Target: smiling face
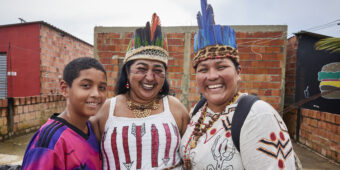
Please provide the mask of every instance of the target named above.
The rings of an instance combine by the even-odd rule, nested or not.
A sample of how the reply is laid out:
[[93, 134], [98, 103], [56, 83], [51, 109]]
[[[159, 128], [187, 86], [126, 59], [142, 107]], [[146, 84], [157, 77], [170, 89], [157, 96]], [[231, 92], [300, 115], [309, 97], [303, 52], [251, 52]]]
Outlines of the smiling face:
[[[215, 111], [221, 112], [224, 108], [230, 101], [237, 92], [238, 90], [238, 84], [240, 80], [240, 67], [236, 70], [235, 66], [232, 61], [228, 58], [224, 58], [222, 59], [210, 59], [200, 62], [197, 67], [196, 72], [196, 78], [198, 86], [199, 92], [203, 94], [206, 99], [207, 99], [209, 108]], [[217, 110], [213, 108], [218, 108]]]
[[145, 103], [146, 101], [150, 101], [154, 99], [156, 97], [160, 90], [163, 86], [165, 79], [165, 75], [166, 71], [164, 66], [162, 62], [151, 60], [137, 60], [130, 66], [130, 70], [128, 70], [128, 80], [130, 84], [130, 97], [134, 100], [141, 103]]
[[96, 114], [106, 99], [106, 87], [107, 85], [106, 80], [106, 76], [103, 71], [93, 68], [81, 70], [78, 77], [73, 80], [71, 87], [63, 80], [61, 83], [61, 88], [63, 94], [67, 100], [67, 108], [68, 112], [76, 117], [83, 117], [87, 118]]

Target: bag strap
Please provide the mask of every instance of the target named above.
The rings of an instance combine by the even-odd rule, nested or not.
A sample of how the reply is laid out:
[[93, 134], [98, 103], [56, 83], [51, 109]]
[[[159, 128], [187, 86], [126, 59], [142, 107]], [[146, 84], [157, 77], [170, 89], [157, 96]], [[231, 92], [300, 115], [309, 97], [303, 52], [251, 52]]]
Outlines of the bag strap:
[[192, 113], [192, 115], [193, 117], [204, 104], [205, 104], [206, 100], [203, 96], [198, 103], [196, 105]]
[[235, 146], [238, 151], [240, 152], [240, 131], [249, 112], [254, 102], [255, 102], [260, 99], [257, 96], [253, 95], [247, 95], [240, 98], [232, 119], [232, 124], [231, 129], [232, 139]]

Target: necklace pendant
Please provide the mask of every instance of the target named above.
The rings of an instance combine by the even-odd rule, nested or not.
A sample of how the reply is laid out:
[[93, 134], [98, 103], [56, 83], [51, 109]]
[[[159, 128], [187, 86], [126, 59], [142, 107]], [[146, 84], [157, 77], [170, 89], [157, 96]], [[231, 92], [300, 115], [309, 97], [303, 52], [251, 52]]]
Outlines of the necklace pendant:
[[191, 149], [193, 149], [197, 146], [197, 142], [194, 140], [192, 140], [190, 144]]

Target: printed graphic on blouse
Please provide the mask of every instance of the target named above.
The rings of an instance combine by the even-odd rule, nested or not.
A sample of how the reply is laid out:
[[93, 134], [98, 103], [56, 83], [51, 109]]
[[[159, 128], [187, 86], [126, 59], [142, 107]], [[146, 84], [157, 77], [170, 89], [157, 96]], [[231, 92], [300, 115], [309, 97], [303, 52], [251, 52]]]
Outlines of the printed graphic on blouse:
[[[119, 132], [118, 127], [114, 127], [111, 135], [107, 135], [108, 131], [107, 130], [104, 132], [104, 136], [111, 136], [111, 147], [113, 155], [115, 165], [116, 169], [120, 169], [123, 167], [128, 170], [136, 168], [137, 169], [141, 169], [146, 166], [142, 164], [151, 164], [151, 167], [155, 168], [160, 167], [160, 164], [165, 165], [171, 164], [175, 166], [177, 158], [176, 158], [178, 150], [180, 139], [179, 132], [177, 126], [171, 123], [161, 123], [162, 126], [158, 126], [155, 124], [149, 124], [149, 127], [144, 123], [140, 125], [136, 125], [135, 123], [132, 123], [131, 126], [124, 126], [121, 128], [121, 132]], [[149, 157], [144, 157], [142, 152], [148, 150], [142, 148], [151, 148], [151, 153]], [[121, 138], [122, 141], [124, 154], [121, 154], [117, 145]], [[110, 166], [110, 163], [106, 152], [104, 148], [103, 153], [105, 157], [108, 170]], [[134, 137], [134, 139], [129, 140], [129, 131]], [[146, 146], [145, 142], [152, 145], [150, 146]], [[174, 141], [172, 137], [177, 137]], [[102, 147], [104, 146], [104, 142], [102, 142]], [[160, 135], [166, 136], [161, 138]], [[162, 131], [165, 133], [158, 133]], [[145, 130], [149, 128], [149, 131]], [[161, 146], [162, 143], [165, 146]], [[130, 155], [132, 154], [136, 156]], [[166, 141], [159, 141], [164, 140]], [[170, 146], [175, 145], [172, 147]], [[161, 161], [162, 163], [158, 162]]]
[[259, 141], [259, 142], [263, 144], [262, 146], [257, 148], [257, 150], [263, 153], [272, 158], [276, 159], [278, 162], [278, 168], [283, 169], [285, 168], [285, 161], [290, 157], [293, 150], [292, 146], [288, 144], [291, 142], [290, 139], [285, 137], [285, 134], [289, 136], [287, 128], [283, 122], [276, 116], [278, 115], [274, 115], [276, 122], [280, 128], [281, 129], [277, 132], [271, 132], [268, 138], [264, 138]]

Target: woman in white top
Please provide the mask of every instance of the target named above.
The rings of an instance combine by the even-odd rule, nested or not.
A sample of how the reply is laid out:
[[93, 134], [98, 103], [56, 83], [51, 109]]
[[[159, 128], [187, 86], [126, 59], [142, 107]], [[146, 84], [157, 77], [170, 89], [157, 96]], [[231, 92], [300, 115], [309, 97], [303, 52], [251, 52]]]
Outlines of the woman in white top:
[[169, 95], [169, 85], [166, 78], [168, 55], [166, 49], [166, 40], [164, 35], [162, 34], [158, 16], [154, 13], [151, 28], [148, 22], [145, 28], [141, 28], [137, 29], [131, 41], [122, 66], [115, 88], [115, 92], [117, 96], [107, 100], [102, 108], [96, 116], [91, 119], [96, 128], [97, 136], [101, 143], [103, 162], [103, 169], [181, 169], [181, 160], [179, 154], [179, 147], [181, 136], [185, 131], [189, 118], [188, 112], [178, 99]]
[[236, 133], [232, 134], [232, 131], [234, 117], [240, 117], [241, 114], [234, 114], [236, 107], [248, 107], [238, 103], [239, 99], [248, 95], [239, 91], [240, 73], [239, 58], [235, 38], [235, 34], [233, 29], [227, 26], [223, 26], [215, 25], [213, 18], [212, 7], [207, 4], [206, 0], [202, 0], [202, 14], [198, 13], [199, 30], [195, 37], [195, 56], [193, 60], [193, 66], [196, 71], [196, 76], [199, 92], [206, 98], [206, 102], [202, 108], [193, 116], [181, 141], [181, 155], [184, 160], [184, 169], [216, 170], [220, 169], [233, 170], [240, 170], [287, 169], [291, 170], [295, 169], [295, 164], [294, 153], [289, 135], [286, 127], [280, 116], [274, 108], [264, 101], [258, 100], [252, 106], [239, 133], [239, 147], [240, 151], [237, 150], [237, 145], [233, 138]]

